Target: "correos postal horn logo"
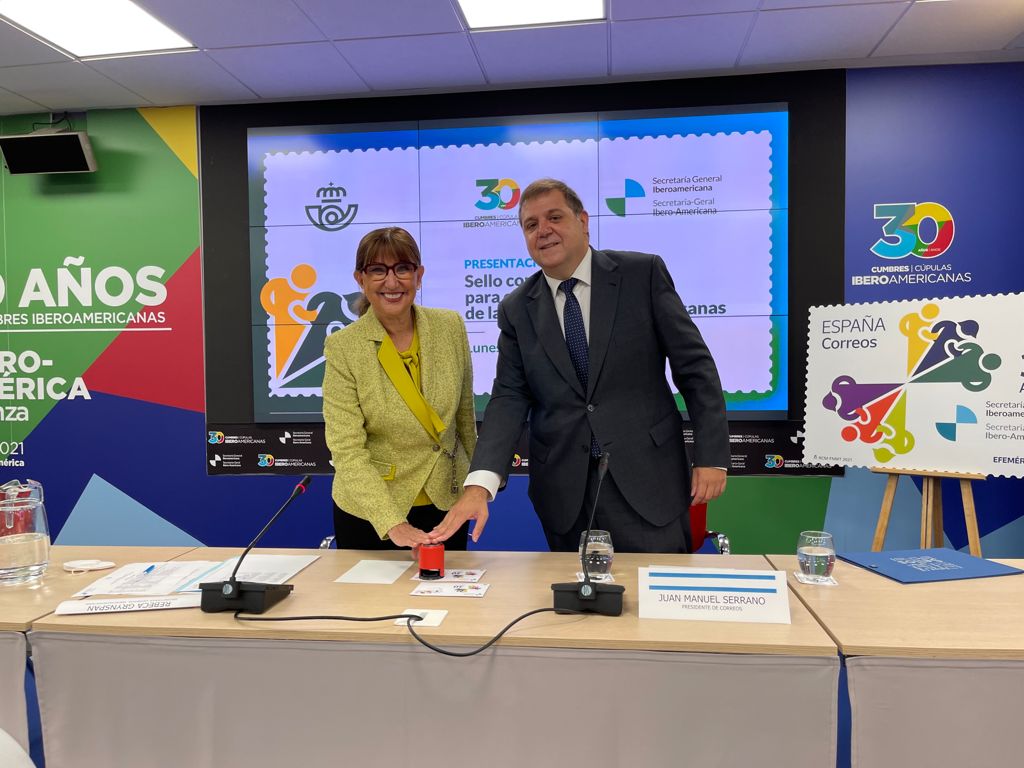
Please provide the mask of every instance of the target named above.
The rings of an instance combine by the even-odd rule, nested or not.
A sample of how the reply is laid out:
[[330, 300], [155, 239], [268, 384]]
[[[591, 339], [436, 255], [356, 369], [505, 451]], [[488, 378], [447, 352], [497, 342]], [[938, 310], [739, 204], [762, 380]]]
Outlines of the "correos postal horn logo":
[[[953, 217], [945, 206], [934, 202], [918, 203], [899, 203], [877, 204], [873, 205], [874, 219], [884, 221], [882, 228], [883, 237], [879, 238], [870, 249], [872, 253], [884, 259], [897, 260], [911, 255], [924, 259], [933, 259], [945, 253], [953, 242], [955, 230]], [[919, 225], [930, 219], [935, 229], [935, 237], [929, 241], [923, 240]]]
[[358, 209], [358, 204], [341, 205], [348, 192], [343, 187], [335, 187], [332, 182], [328, 186], [319, 188], [315, 194], [320, 201], [320, 205], [306, 205], [305, 210], [308, 220], [316, 227], [324, 231], [334, 232], [343, 229], [353, 222]]

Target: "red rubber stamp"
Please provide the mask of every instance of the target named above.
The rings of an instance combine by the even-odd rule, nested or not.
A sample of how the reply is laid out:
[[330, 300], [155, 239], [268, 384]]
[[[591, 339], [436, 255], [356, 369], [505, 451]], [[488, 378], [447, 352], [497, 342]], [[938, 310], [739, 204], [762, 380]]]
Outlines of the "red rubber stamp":
[[419, 575], [421, 580], [434, 580], [443, 578], [444, 574], [444, 546], [440, 543], [435, 544], [424, 544], [419, 547]]

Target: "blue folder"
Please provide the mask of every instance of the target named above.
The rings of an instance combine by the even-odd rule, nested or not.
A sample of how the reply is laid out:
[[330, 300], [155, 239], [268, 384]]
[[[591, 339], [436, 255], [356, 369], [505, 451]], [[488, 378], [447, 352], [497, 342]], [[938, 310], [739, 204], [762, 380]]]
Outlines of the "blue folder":
[[840, 559], [905, 584], [979, 578], [1023, 573], [1020, 569], [973, 556], [956, 550], [942, 548], [837, 554]]

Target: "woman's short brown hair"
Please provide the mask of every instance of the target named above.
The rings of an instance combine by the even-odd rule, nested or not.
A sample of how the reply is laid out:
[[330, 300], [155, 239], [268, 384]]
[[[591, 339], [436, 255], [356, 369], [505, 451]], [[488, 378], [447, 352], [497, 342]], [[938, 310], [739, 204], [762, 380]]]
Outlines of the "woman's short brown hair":
[[363, 271], [367, 266], [380, 260], [384, 257], [390, 256], [397, 261], [405, 261], [420, 265], [421, 259], [419, 247], [409, 232], [399, 227], [384, 227], [369, 232], [362, 238], [357, 247], [355, 271]]

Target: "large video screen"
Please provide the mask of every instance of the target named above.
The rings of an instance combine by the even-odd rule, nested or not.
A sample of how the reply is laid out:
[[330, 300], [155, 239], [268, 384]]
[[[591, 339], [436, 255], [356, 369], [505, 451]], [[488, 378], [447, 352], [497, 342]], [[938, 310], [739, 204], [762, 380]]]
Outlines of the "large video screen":
[[352, 306], [359, 293], [353, 275], [356, 245], [369, 230], [392, 225], [407, 228], [420, 244], [425, 271], [419, 302], [458, 311], [465, 319], [473, 355], [475, 404], [481, 414], [491, 390], [497, 354], [497, 311], [500, 300], [538, 269], [527, 252], [517, 217], [521, 189], [539, 177], [561, 178], [579, 193], [590, 216], [591, 241], [594, 248], [651, 252], [663, 256], [682, 298], [717, 361], [730, 413], [744, 419], [786, 418], [788, 403], [788, 211], [789, 121], [785, 104], [712, 110], [615, 112], [458, 120], [249, 129], [247, 135], [254, 422], [322, 422], [321, 389], [325, 337], [357, 319]]

